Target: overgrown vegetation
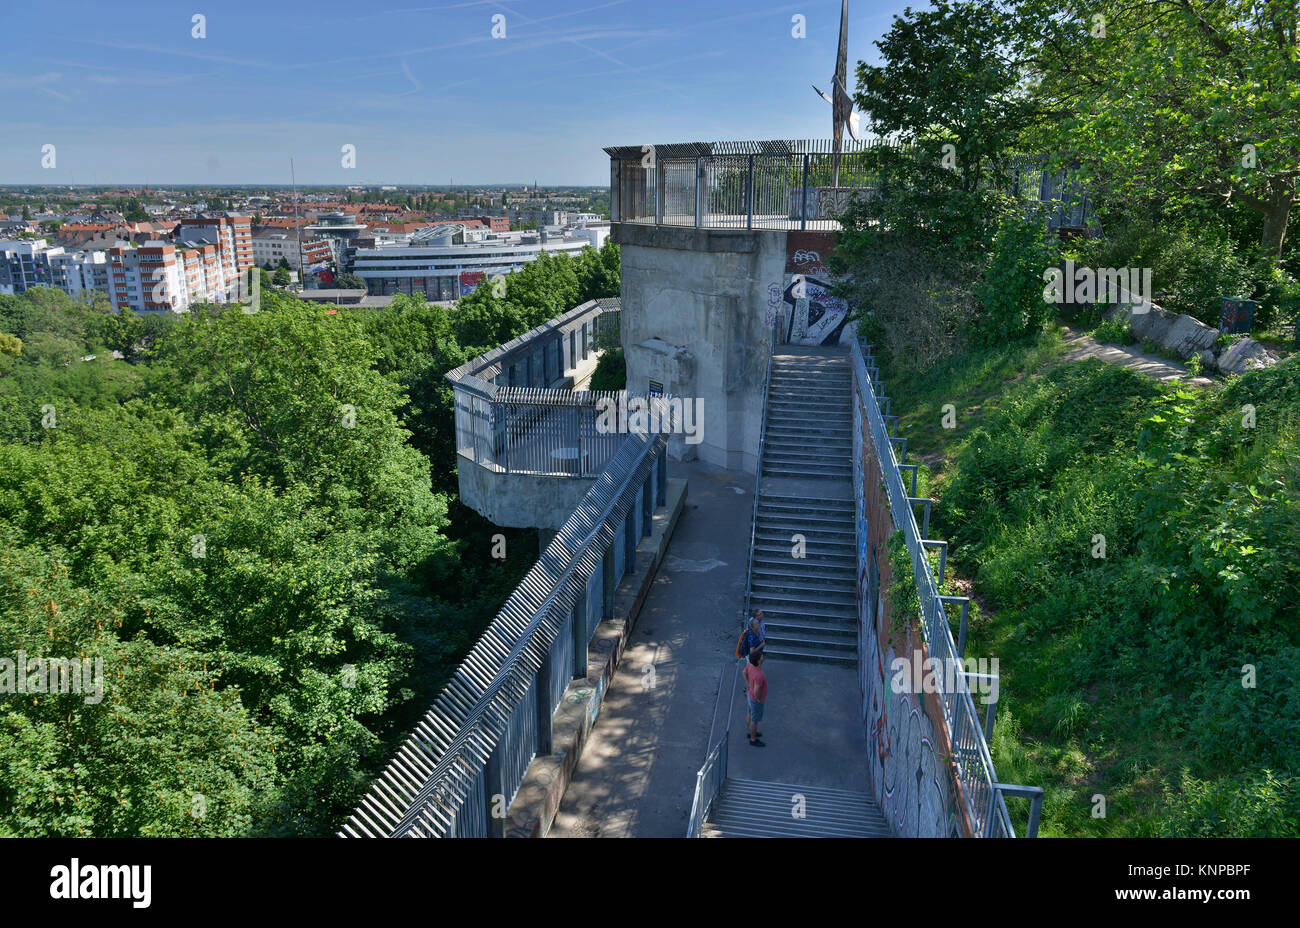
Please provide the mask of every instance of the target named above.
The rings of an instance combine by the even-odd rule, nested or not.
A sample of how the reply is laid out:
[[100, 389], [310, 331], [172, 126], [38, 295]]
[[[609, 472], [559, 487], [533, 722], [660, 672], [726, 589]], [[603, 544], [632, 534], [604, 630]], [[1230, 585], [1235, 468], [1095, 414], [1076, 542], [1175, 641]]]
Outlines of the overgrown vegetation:
[[[1293, 682], [1300, 668], [1300, 497], [1295, 476], [1300, 464], [1300, 361], [1235, 378], [1222, 390], [1193, 392], [1095, 361], [1059, 365], [1060, 341], [1051, 333], [1024, 344], [967, 353], [917, 376], [895, 366], [888, 386], [911, 449], [933, 464], [926, 491], [940, 499], [934, 524], [951, 543], [949, 569], [972, 579], [979, 607], [970, 626], [969, 653], [998, 656], [1002, 678], [994, 758], [1001, 779], [1046, 786], [1043, 833], [1061, 835], [1294, 835], [1300, 832], [1300, 699]], [[958, 410], [957, 431], [941, 429], [942, 405], [951, 402]]]
[[507, 280], [503, 298], [482, 287], [454, 310], [399, 296], [387, 310], [326, 309], [275, 290], [263, 292], [260, 313], [202, 306], [181, 317], [140, 316], [76, 302], [58, 291], [39, 289], [0, 298], [0, 637], [27, 658], [103, 659], [103, 700], [88, 704], [82, 695], [8, 692], [0, 700], [0, 834], [66, 836], [303, 835], [330, 834], [537, 555], [534, 533], [506, 530], [508, 559], [491, 558], [493, 527], [457, 502], [449, 369], [591, 297], [618, 295], [617, 248], [572, 257], [546, 254]]

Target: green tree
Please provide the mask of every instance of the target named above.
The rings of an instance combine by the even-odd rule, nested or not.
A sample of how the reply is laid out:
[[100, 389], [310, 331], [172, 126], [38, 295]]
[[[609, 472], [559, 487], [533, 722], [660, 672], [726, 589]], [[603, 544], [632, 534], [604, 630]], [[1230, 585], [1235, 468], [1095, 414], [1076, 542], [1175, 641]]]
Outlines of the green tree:
[[1125, 0], [1102, 5], [1076, 0], [1026, 0], [1022, 4], [1022, 46], [1026, 57], [1032, 57], [1042, 93], [1053, 100], [1059, 118], [1043, 137], [1067, 156], [1079, 157], [1091, 183], [1115, 196], [1171, 207], [1217, 209], [1239, 203], [1261, 216], [1257, 246], [1271, 263], [1281, 257], [1300, 168], [1300, 129], [1294, 116], [1300, 100], [1300, 11], [1288, 0]]

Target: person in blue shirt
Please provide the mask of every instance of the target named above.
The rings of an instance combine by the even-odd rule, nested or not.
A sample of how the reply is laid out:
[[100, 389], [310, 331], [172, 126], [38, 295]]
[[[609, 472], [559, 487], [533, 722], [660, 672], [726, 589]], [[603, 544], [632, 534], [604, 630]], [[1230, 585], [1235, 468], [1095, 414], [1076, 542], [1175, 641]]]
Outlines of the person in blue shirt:
[[757, 653], [761, 655], [766, 644], [762, 610], [757, 609], [752, 611], [749, 619], [748, 628], [745, 634], [746, 654]]

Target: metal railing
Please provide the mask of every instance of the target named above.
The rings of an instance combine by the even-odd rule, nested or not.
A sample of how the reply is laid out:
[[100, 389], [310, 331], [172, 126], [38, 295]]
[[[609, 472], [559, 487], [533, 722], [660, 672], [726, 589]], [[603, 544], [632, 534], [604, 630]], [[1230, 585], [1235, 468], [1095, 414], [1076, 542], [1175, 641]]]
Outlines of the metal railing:
[[617, 450], [623, 435], [601, 427], [601, 414], [607, 410], [615, 417], [629, 408], [626, 392], [573, 391], [562, 385], [596, 352], [596, 334], [602, 315], [619, 313], [622, 302], [616, 298], [589, 301], [445, 374], [453, 386], [457, 450], [460, 457], [495, 472], [589, 477], [600, 473]]
[[751, 605], [751, 589], [756, 537], [757, 517], [760, 495], [768, 416], [768, 405], [773, 357], [777, 343], [780, 320], [779, 313], [772, 326], [771, 333], [771, 345], [767, 361], [763, 390], [763, 410], [760, 428], [760, 442], [756, 467], [756, 481], [751, 512], [751, 532], [746, 579], [745, 596], [741, 619], [743, 631], [747, 626]]
[[[1006, 807], [1004, 793], [1032, 799], [1028, 836], [1035, 837], [1042, 799], [1041, 787], [1010, 787], [998, 782], [988, 745], [991, 728], [986, 731], [972, 699], [963, 662], [969, 602], [967, 598], [940, 594], [946, 565], [947, 542], [927, 538], [931, 500], [916, 498], [917, 465], [905, 465], [906, 439], [891, 435], [887, 419], [897, 432], [897, 417], [889, 414], [889, 398], [879, 394], [879, 371], [869, 347], [856, 338], [852, 344], [851, 355], [857, 391], [862, 400], [894, 523], [903, 534], [909, 554], [921, 608], [921, 630], [931, 658], [938, 661], [943, 672], [933, 676], [951, 746], [953, 768], [973, 837], [1015, 837], [1015, 832]], [[960, 644], [954, 640], [945, 606], [961, 605]], [[939, 575], [937, 581], [927, 552], [931, 549], [940, 550]], [[924, 503], [924, 521], [918, 524], [914, 504]], [[911, 492], [904, 486], [903, 469], [911, 469]]]
[[[734, 664], [726, 726], [718, 745], [713, 745], [713, 734], [716, 724], [722, 684], [726, 677], [725, 666], [721, 677], [706, 748], [706, 758], [698, 774], [687, 837], [697, 838], [726, 778], [728, 748], [735, 693], [738, 687], [740, 669], [745, 662], [742, 658]], [[748, 628], [748, 618], [751, 606], [751, 590], [758, 507], [761, 487], [763, 454], [765, 449], [769, 391], [773, 356], [776, 348], [780, 322], [779, 317], [773, 323], [771, 334], [771, 348], [767, 361], [763, 392], [763, 412], [760, 430], [760, 442], [756, 470], [756, 482], [751, 513], [751, 533], [747, 571], [745, 599], [740, 622], [741, 634]]]
[[570, 679], [586, 675], [588, 643], [605, 601], [603, 565], [626, 540], [628, 522], [647, 518], [642, 510], [647, 481], [662, 489], [663, 473], [660, 462], [667, 449], [663, 433], [633, 433], [623, 436], [620, 448], [454, 674], [449, 683], [343, 826], [341, 837], [438, 837], [504, 834], [501, 800], [508, 809], [533, 755], [550, 750], [550, 721]]
[[871, 164], [870, 153], [883, 146], [898, 147], [880, 140], [846, 141], [837, 155], [830, 140], [708, 142], [612, 147], [604, 149], [611, 159], [611, 214], [613, 221], [710, 228], [839, 229], [837, 217], [855, 197], [871, 197], [881, 181]]

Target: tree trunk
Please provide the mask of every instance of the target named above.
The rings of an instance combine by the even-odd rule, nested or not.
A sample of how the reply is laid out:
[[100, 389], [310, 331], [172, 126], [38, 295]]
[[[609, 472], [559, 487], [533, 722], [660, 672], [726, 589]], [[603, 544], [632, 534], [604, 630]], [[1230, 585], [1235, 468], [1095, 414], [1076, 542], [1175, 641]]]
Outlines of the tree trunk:
[[1270, 195], [1263, 208], [1264, 221], [1260, 242], [1261, 250], [1276, 263], [1280, 260], [1291, 208], [1293, 201], [1293, 184], [1287, 181], [1275, 181], [1270, 184]]

